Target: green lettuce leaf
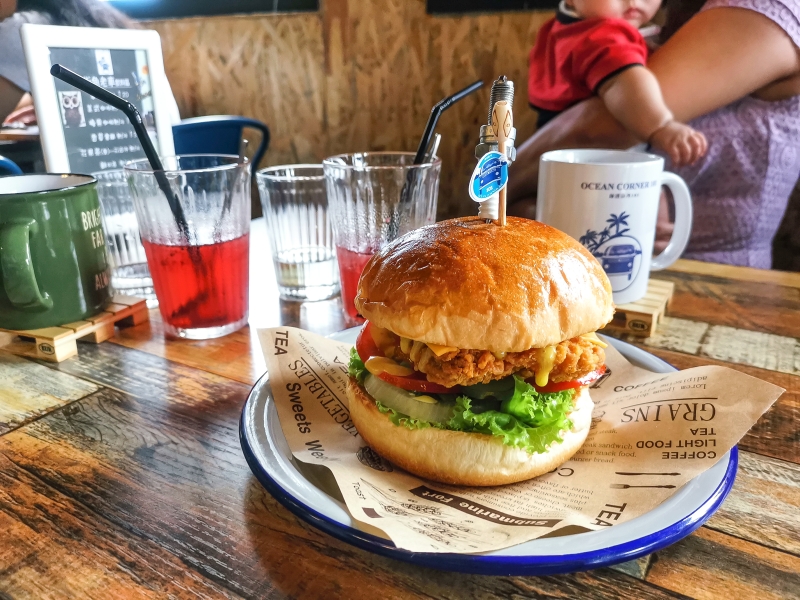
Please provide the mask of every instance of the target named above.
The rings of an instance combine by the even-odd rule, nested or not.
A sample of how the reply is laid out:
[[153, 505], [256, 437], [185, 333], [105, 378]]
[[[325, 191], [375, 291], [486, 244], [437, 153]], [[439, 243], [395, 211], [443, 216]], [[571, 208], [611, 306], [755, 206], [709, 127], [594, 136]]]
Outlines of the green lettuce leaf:
[[[494, 401], [488, 404], [500, 410], [485, 410], [486, 402], [463, 395], [457, 396], [454, 415], [447, 423], [439, 424], [412, 418], [376, 401], [377, 409], [387, 416], [394, 425], [412, 430], [430, 427], [498, 436], [507, 445], [521, 448], [532, 454], [545, 452], [551, 444], [563, 442], [559, 432], [572, 429], [572, 422], [565, 416], [573, 409], [574, 390], [542, 394], [519, 377], [514, 376], [514, 394], [502, 402]], [[353, 347], [347, 371], [362, 385], [367, 372], [363, 363]]]
[[350, 357], [348, 365], [348, 374], [357, 380], [359, 384], [363, 385], [365, 377], [367, 373], [366, 368], [363, 362], [360, 358], [355, 347], [352, 347], [350, 353]]
[[[447, 424], [447, 428], [459, 431], [490, 434], [501, 438], [504, 444], [520, 448], [532, 454], [545, 452], [552, 443], [559, 443], [563, 441], [559, 432], [571, 429], [572, 423], [565, 414], [572, 408], [573, 393], [538, 394], [534, 391], [539, 397], [537, 401], [531, 401], [529, 394], [526, 399], [519, 398], [512, 407], [525, 414], [525, 418], [501, 411], [492, 410], [474, 414], [471, 406], [472, 400], [466, 396], [461, 396], [457, 399], [455, 415]], [[536, 418], [540, 413], [543, 417], [540, 424], [533, 424], [528, 421], [528, 416], [532, 411]], [[557, 398], [550, 399], [551, 395]]]
[[514, 395], [502, 403], [500, 410], [516, 417], [527, 427], [539, 427], [552, 424], [561, 419], [565, 413], [571, 411], [575, 390], [565, 390], [560, 392], [542, 393], [537, 392], [535, 388], [517, 376], [513, 376], [515, 383]]

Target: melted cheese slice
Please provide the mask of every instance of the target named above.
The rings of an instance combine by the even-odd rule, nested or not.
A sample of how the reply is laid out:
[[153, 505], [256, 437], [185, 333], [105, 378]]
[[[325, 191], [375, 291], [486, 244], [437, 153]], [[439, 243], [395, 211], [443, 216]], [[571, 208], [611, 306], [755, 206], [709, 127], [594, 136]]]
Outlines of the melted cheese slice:
[[585, 339], [598, 346], [602, 348], [607, 348], [608, 344], [600, 340], [597, 336], [595, 332], [584, 334], [578, 337]]
[[451, 347], [442, 345], [432, 344], [426, 344], [438, 358], [444, 354], [451, 352], [459, 350], [457, 347]]
[[[400, 337], [400, 348], [402, 352], [412, 357], [415, 361], [418, 357], [413, 355], [419, 353], [423, 346], [426, 346], [438, 357], [450, 352], [457, 351], [458, 347], [453, 347], [435, 344], [428, 344], [412, 340], [404, 337]], [[416, 345], [417, 348], [417, 353], [412, 351]]]

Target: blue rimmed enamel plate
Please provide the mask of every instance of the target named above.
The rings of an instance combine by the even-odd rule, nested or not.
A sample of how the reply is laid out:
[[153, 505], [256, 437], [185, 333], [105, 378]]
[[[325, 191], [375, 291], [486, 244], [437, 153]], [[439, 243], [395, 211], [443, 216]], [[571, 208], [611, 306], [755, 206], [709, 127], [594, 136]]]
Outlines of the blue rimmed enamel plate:
[[[498, 551], [482, 554], [417, 553], [399, 549], [390, 541], [361, 531], [356, 528], [344, 504], [318, 488], [293, 465], [291, 453], [280, 426], [266, 374], [253, 387], [244, 408], [240, 423], [240, 440], [246, 460], [260, 483], [289, 510], [307, 522], [339, 539], [375, 553], [423, 566], [462, 572], [495, 575], [538, 575], [562, 573], [590, 569], [626, 561], [654, 552], [688, 535], [703, 524], [721, 504], [733, 486], [739, 455], [736, 446], [712, 467], [688, 483], [660, 506], [633, 520], [607, 529], [567, 536], [534, 540]], [[634, 364], [657, 373], [667, 373], [675, 370], [670, 364], [638, 348], [611, 338], [604, 338]], [[358, 327], [330, 336], [338, 341], [355, 343]]]

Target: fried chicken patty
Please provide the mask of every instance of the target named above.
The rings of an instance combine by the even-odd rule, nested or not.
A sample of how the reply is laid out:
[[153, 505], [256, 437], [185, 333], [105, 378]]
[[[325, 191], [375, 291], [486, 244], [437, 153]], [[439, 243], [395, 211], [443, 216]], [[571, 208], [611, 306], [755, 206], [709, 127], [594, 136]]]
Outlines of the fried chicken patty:
[[[533, 377], [543, 363], [545, 349], [531, 349], [521, 352], [507, 353], [501, 356], [485, 350], [457, 350], [438, 356], [424, 344], [415, 342], [407, 354], [397, 349], [396, 358], [409, 361], [415, 369], [426, 374], [428, 380], [448, 387], [459, 385], [471, 385], [479, 383], [485, 383], [514, 374], [526, 378]], [[569, 381], [582, 377], [599, 368], [605, 361], [604, 349], [589, 339], [582, 337], [577, 337], [562, 342], [555, 346], [555, 358], [549, 376], [549, 382]]]

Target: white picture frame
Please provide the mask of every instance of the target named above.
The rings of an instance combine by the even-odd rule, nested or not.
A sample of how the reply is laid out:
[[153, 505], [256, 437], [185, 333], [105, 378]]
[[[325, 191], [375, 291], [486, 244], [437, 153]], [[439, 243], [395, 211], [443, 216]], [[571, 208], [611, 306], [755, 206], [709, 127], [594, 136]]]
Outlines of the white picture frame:
[[50, 48], [69, 48], [99, 50], [144, 50], [147, 54], [147, 63], [149, 70], [158, 152], [163, 157], [174, 156], [171, 115], [175, 112], [174, 99], [165, 74], [160, 36], [156, 31], [24, 24], [21, 29], [21, 35], [40, 133], [41, 143], [47, 171], [57, 173], [72, 173], [62, 123], [61, 108], [58, 103], [54, 78], [50, 73], [51, 63]]

